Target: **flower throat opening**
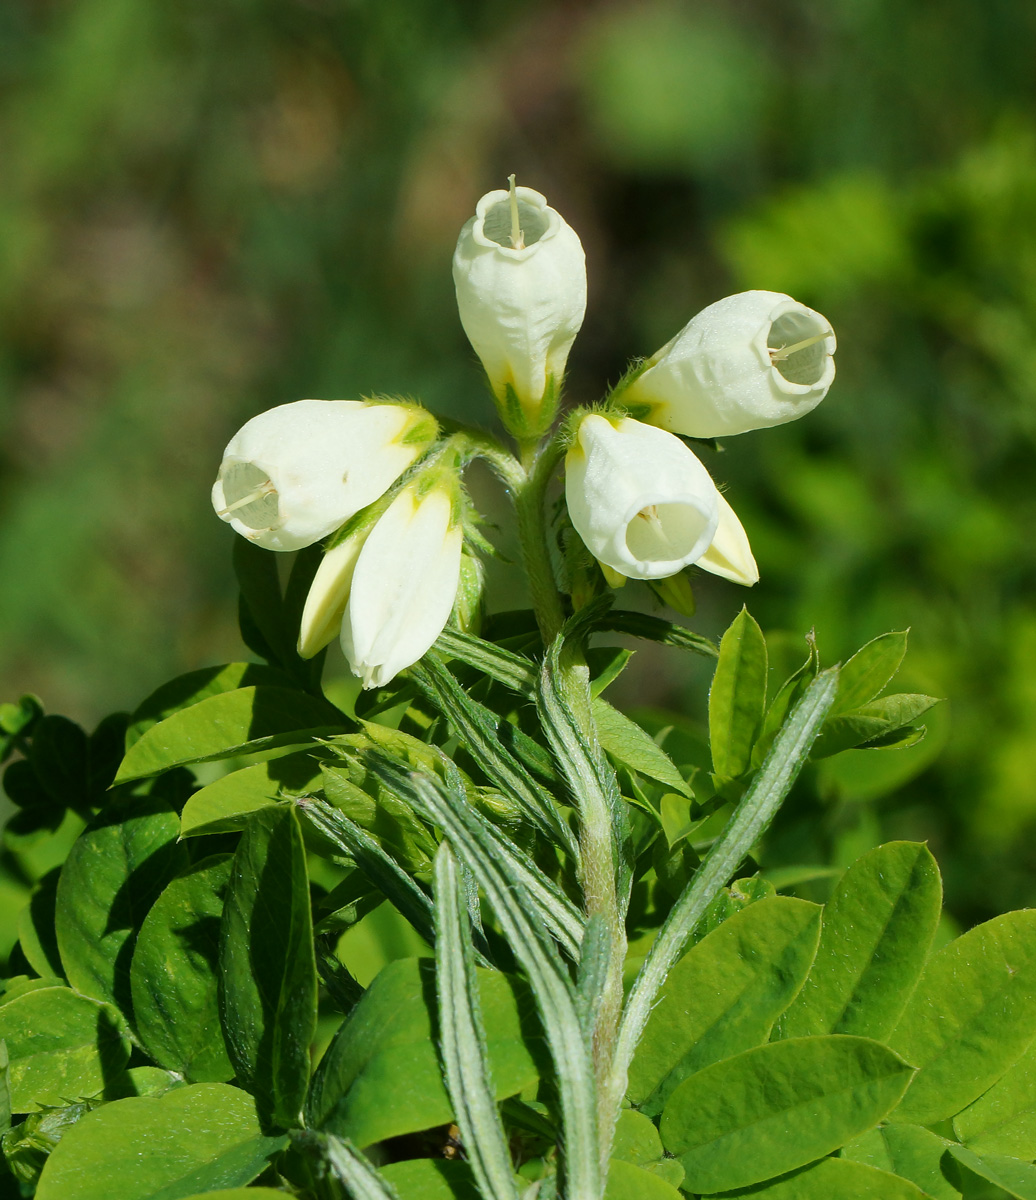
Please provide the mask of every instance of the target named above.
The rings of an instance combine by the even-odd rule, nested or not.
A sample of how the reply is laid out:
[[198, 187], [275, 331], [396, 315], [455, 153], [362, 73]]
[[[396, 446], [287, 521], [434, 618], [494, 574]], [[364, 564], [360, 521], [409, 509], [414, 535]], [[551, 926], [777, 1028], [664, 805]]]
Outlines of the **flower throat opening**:
[[232, 515], [244, 525], [253, 530], [273, 530], [280, 522], [278, 494], [267, 473], [255, 464], [247, 462], [231, 462], [222, 473], [223, 495], [225, 506], [218, 514], [223, 520]]
[[671, 502], [649, 505], [636, 514], [627, 527], [625, 538], [627, 548], [633, 557], [643, 562], [673, 562], [683, 559], [692, 552], [709, 524], [706, 518], [697, 508], [684, 502]]
[[[512, 202], [509, 198], [497, 202], [490, 207], [483, 220], [483, 233], [487, 238], [508, 249], [513, 248], [512, 235]], [[524, 247], [528, 247], [539, 241], [549, 228], [549, 218], [545, 212], [519, 197], [517, 201], [518, 218]]]
[[808, 386], [819, 383], [824, 374], [829, 353], [828, 341], [833, 335], [830, 327], [815, 314], [802, 311], [792, 311], [781, 315], [772, 323], [767, 341], [773, 366], [789, 383]]

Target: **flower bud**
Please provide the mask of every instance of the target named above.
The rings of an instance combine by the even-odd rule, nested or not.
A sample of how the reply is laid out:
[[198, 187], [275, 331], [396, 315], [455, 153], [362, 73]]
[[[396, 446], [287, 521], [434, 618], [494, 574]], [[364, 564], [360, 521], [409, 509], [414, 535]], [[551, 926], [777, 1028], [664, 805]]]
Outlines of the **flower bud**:
[[759, 572], [747, 536], [741, 523], [725, 498], [719, 492], [719, 520], [714, 538], [708, 549], [697, 562], [698, 567], [743, 586], [753, 586], [759, 579]]
[[423, 656], [434, 643], [450, 617], [458, 589], [463, 539], [457, 484], [451, 474], [439, 473], [438, 478], [424, 479], [402, 488], [366, 538], [355, 564], [341, 630], [341, 644], [352, 671], [362, 679], [364, 688], [380, 687]]
[[669, 577], [700, 558], [712, 543], [717, 529], [719, 494], [705, 467], [676, 436], [630, 418], [612, 418], [593, 413], [583, 418], [566, 459], [566, 496], [571, 522], [595, 558], [614, 571], [629, 578], [650, 579]]
[[621, 394], [621, 401], [637, 413], [643, 404], [650, 412], [643, 419], [676, 433], [699, 438], [721, 437], [785, 423], [809, 413], [824, 397], [834, 377], [835, 336], [826, 318], [782, 293], [750, 290], [721, 300], [702, 310], [687, 326], [649, 360], [646, 367]]
[[439, 427], [426, 411], [415, 405], [348, 401], [303, 400], [270, 409], [248, 421], [228, 443], [211, 496], [216, 513], [239, 533], [267, 549], [281, 551], [297, 550], [321, 539], [380, 496], [434, 442]]
[[452, 262], [461, 324], [485, 369], [503, 419], [510, 432], [520, 438], [538, 436], [549, 428], [556, 412], [567, 356], [584, 317], [586, 302], [585, 256], [578, 236], [536, 190], [512, 186], [510, 191], [492, 191], [479, 200], [474, 217], [463, 226]]

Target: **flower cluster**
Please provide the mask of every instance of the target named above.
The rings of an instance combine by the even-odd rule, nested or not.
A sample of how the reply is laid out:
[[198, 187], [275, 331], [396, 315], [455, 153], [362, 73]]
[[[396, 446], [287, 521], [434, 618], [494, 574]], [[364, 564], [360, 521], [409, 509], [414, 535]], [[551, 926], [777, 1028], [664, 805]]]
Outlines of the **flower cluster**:
[[[586, 311], [586, 269], [580, 238], [538, 192], [513, 184], [486, 194], [460, 235], [452, 265], [461, 323], [484, 368], [502, 422], [522, 448], [523, 463], [564, 448], [567, 521], [600, 566], [600, 584], [670, 580], [691, 565], [750, 587], [760, 577], [745, 530], [704, 466], [684, 440], [721, 438], [797, 419], [823, 400], [834, 376], [835, 335], [824, 317], [784, 294], [758, 290], [727, 297], [704, 309], [660, 351], [639, 365], [596, 408], [576, 410], [546, 444], [556, 419], [567, 358]], [[218, 515], [242, 535], [268, 549], [289, 552], [328, 538], [302, 617], [298, 653], [309, 658], [339, 636], [346, 659], [365, 687], [380, 687], [424, 655], [452, 617], [459, 622], [476, 607], [481, 575], [473, 549], [478, 544], [460, 474], [471, 455], [460, 450], [465, 433], [443, 437], [435, 419], [417, 404], [380, 400], [302, 401], [279, 406], [250, 420], [228, 444], [211, 497]], [[466, 563], [473, 588], [462, 587]]]

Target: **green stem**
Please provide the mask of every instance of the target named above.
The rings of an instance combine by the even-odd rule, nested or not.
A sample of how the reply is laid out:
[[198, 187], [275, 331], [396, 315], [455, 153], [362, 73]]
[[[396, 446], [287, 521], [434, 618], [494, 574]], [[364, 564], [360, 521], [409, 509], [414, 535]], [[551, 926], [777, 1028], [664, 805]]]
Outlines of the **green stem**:
[[549, 531], [545, 513], [546, 493], [563, 451], [560, 438], [556, 435], [536, 453], [532, 453], [528, 445], [521, 448], [527, 464], [524, 481], [513, 491], [521, 552], [529, 586], [531, 599], [544, 644], [549, 646], [560, 630], [565, 618], [548, 547]]

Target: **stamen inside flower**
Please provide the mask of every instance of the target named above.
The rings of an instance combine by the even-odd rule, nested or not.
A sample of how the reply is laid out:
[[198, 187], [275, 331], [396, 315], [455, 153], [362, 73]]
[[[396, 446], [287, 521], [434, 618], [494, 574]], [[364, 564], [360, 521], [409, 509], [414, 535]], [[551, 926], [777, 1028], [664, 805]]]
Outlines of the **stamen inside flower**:
[[708, 525], [707, 519], [698, 509], [687, 503], [672, 502], [647, 505], [637, 513], [626, 529], [626, 546], [632, 556], [642, 562], [660, 561], [669, 562], [682, 559], [693, 550]]
[[827, 360], [832, 348], [827, 339], [833, 339], [833, 332], [816, 314], [800, 311], [792, 311], [781, 315], [772, 323], [767, 341], [771, 363], [788, 382], [808, 386], [818, 383], [823, 376]]
[[515, 174], [508, 176], [509, 190], [508, 198], [497, 202], [487, 211], [483, 220], [483, 232], [486, 237], [504, 247], [522, 250], [534, 244], [547, 232], [550, 223], [547, 214], [519, 196], [515, 184]]
[[276, 528], [280, 520], [277, 490], [266, 472], [254, 464], [247, 462], [232, 462], [221, 473], [225, 506], [216, 515], [225, 520], [232, 512], [243, 525], [255, 530], [268, 530]]

